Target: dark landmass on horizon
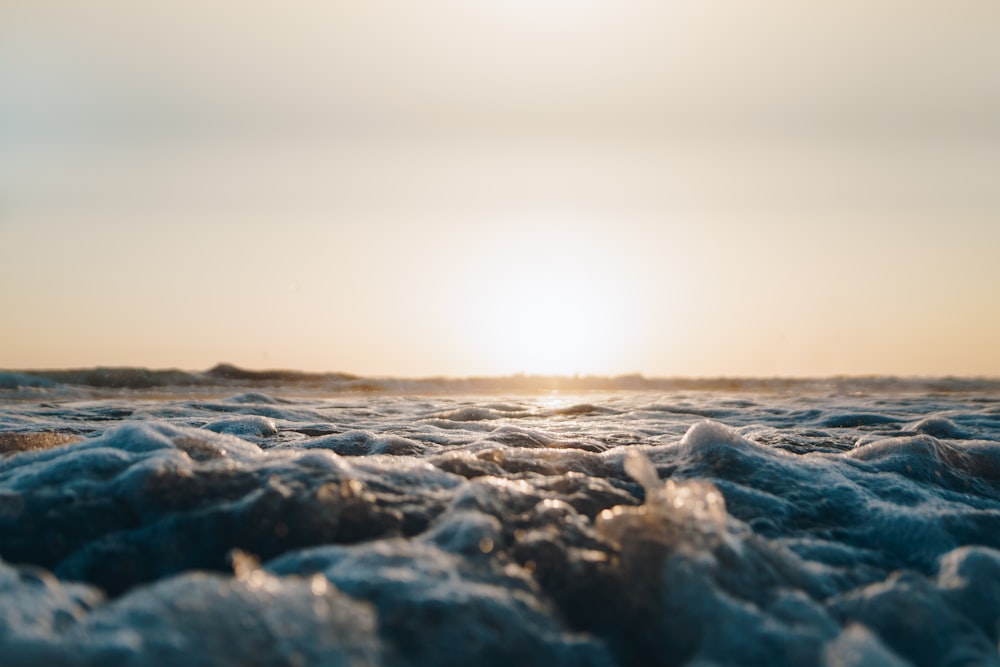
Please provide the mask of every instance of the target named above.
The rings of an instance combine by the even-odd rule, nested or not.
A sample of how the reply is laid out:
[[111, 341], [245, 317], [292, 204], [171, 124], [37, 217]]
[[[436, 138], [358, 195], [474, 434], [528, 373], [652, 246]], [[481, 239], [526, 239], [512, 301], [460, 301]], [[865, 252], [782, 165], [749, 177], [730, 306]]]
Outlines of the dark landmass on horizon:
[[136, 367], [103, 367], [51, 370], [0, 370], [0, 389], [42, 388], [63, 385], [107, 389], [151, 390], [173, 388], [253, 388], [260, 387], [295, 388], [335, 392], [438, 392], [456, 393], [539, 391], [606, 391], [629, 390], [641, 391], [712, 390], [726, 391], [837, 390], [849, 391], [861, 388], [874, 391], [881, 389], [954, 392], [959, 391], [1000, 391], [1000, 378], [945, 376], [939, 377], [861, 376], [802, 377], [680, 377], [648, 378], [638, 373], [612, 376], [588, 375], [571, 376], [522, 374], [496, 376], [400, 378], [372, 376], [368, 377], [339, 372], [310, 372], [281, 369], [252, 370], [221, 362], [207, 371], [190, 371]]

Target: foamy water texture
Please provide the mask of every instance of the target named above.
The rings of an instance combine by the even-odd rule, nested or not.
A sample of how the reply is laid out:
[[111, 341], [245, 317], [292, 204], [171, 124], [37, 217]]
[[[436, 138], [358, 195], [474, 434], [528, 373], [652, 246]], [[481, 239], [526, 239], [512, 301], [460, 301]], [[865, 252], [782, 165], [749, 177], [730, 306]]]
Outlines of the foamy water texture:
[[77, 389], [55, 382], [14, 382], [0, 393], [0, 655], [0, 664], [10, 665], [383, 665], [387, 666], [812, 665], [1000, 665], [1000, 395], [966, 386], [802, 385], [755, 385], [757, 390], [480, 395], [322, 394], [303, 386], [235, 393], [228, 387], [199, 393]]

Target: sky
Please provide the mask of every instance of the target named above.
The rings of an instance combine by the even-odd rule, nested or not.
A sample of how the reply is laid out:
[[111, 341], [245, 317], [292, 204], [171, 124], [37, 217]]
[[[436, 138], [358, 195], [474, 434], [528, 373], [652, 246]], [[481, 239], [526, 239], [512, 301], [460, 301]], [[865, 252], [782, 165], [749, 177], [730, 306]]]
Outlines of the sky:
[[996, 0], [758, 0], [325, 0], [179, 0], [143, 4], [128, 0], [3, 0], [0, 11], [0, 368], [137, 366], [203, 369], [223, 361], [245, 366], [408, 376], [532, 373], [692, 376], [953, 375], [1000, 376], [1000, 14]]

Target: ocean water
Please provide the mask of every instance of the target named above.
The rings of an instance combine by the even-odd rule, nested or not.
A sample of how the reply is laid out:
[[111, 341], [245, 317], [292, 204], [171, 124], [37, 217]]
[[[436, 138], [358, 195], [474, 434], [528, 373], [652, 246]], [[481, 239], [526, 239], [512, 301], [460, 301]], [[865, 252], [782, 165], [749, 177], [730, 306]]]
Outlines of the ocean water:
[[983, 380], [652, 381], [634, 377], [612, 379], [398, 380], [250, 373], [225, 367], [201, 374], [128, 370], [0, 374], [0, 665], [381, 665], [385, 666], [812, 665], [1000, 665], [1000, 384]]

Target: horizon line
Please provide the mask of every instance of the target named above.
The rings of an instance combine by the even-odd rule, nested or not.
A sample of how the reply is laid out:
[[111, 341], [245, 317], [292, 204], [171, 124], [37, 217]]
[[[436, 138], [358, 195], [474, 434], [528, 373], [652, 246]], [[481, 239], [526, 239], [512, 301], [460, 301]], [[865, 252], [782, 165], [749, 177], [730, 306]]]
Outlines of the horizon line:
[[173, 374], [202, 375], [221, 380], [270, 380], [274, 381], [343, 380], [464, 381], [533, 379], [539, 380], [627, 380], [651, 382], [664, 381], [742, 381], [765, 380], [798, 382], [844, 380], [965, 380], [1000, 381], [1000, 376], [955, 373], [935, 374], [910, 374], [867, 372], [863, 373], [841, 373], [822, 375], [757, 374], [647, 375], [639, 371], [616, 373], [541, 373], [521, 371], [504, 374], [473, 374], [457, 375], [439, 374], [417, 375], [363, 374], [340, 371], [312, 371], [290, 368], [249, 368], [225, 362], [220, 362], [207, 369], [186, 369], [175, 367], [154, 367], [131, 365], [104, 365], [69, 367], [0, 368], [0, 373], [48, 376], [59, 374], [106, 373], [144, 373], [160, 375]]

